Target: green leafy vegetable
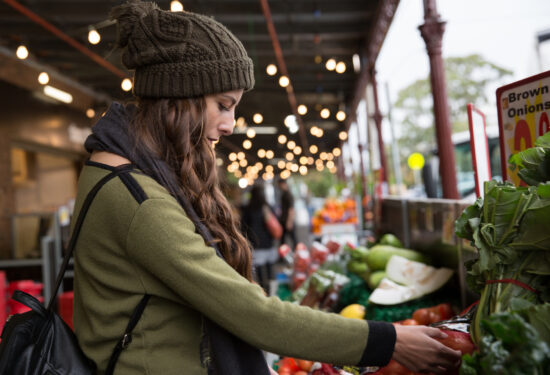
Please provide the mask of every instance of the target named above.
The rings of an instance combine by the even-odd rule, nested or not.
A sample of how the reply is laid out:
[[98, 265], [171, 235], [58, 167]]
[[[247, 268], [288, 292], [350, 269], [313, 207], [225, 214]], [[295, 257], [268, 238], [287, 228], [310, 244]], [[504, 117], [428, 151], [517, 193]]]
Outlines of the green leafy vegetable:
[[473, 205], [467, 208], [454, 225], [457, 236], [471, 240], [478, 251], [478, 258], [466, 263], [468, 287], [481, 294], [479, 305], [471, 327], [471, 333], [474, 343], [479, 344], [483, 333], [481, 320], [496, 312], [511, 311], [550, 301], [550, 200], [547, 190], [550, 186], [544, 184], [537, 187], [515, 187], [511, 184], [492, 181], [485, 183], [485, 199], [480, 199]]
[[535, 145], [536, 146], [510, 156], [508, 161], [512, 170], [518, 169], [518, 175], [526, 184], [535, 186], [540, 183], [550, 181], [550, 132], [537, 138]]
[[479, 345], [479, 353], [464, 356], [460, 370], [460, 375], [481, 375], [485, 374], [496, 375], [539, 375], [550, 374], [550, 349], [547, 343], [541, 340], [539, 334], [536, 329], [518, 314], [512, 313], [496, 313], [481, 322], [486, 333], [482, 338]]

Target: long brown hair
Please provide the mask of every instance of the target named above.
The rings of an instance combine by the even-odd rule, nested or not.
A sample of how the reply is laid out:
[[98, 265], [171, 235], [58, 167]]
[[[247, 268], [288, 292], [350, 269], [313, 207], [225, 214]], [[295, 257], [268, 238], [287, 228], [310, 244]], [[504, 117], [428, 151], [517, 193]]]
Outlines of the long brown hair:
[[178, 99], [149, 99], [139, 98], [137, 111], [130, 124], [136, 147], [144, 147], [147, 153], [167, 163], [183, 194], [188, 198], [203, 224], [210, 230], [219, 249], [226, 260], [236, 271], [249, 280], [252, 281], [251, 262], [251, 254], [249, 244], [240, 231], [239, 218], [234, 212], [219, 186], [215, 153], [204, 133], [206, 103], [204, 98]]

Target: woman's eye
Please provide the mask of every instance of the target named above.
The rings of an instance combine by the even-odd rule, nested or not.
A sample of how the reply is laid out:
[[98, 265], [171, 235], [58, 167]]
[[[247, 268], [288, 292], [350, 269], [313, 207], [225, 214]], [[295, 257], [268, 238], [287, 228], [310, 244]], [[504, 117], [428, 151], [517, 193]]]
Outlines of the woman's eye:
[[229, 111], [230, 109], [222, 104], [220, 102], [219, 105], [219, 110], [222, 111]]

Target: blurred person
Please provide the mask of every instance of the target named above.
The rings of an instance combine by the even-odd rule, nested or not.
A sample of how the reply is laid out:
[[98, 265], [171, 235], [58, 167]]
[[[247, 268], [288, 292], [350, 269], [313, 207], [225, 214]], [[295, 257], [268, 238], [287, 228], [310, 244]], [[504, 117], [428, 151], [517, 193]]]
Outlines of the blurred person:
[[[239, 219], [220, 190], [213, 144], [233, 132], [235, 110], [244, 92], [252, 89], [254, 82], [253, 65], [241, 43], [230, 31], [212, 18], [189, 12], [164, 12], [154, 4], [134, 0], [114, 8], [110, 15], [117, 23], [117, 42], [125, 67], [133, 71], [135, 104], [113, 104], [93, 128], [84, 146], [91, 154], [79, 177], [75, 214], [77, 218], [86, 196], [96, 183], [114, 171], [123, 173], [106, 183], [99, 191], [84, 220], [75, 250], [74, 303], [74, 325], [76, 337], [85, 354], [97, 364], [99, 374], [106, 373], [115, 345], [122, 350], [115, 360], [115, 374], [169, 374], [263, 375], [272, 373], [260, 349], [293, 357], [339, 364], [383, 366], [392, 358], [414, 371], [429, 371], [439, 374], [457, 366], [461, 354], [434, 340], [447, 336], [433, 327], [397, 326], [384, 322], [350, 319], [265, 296], [261, 287], [252, 282], [252, 259], [250, 245], [240, 231]], [[131, 335], [124, 334], [131, 315], [142, 300], [147, 303]]]
[[273, 274], [273, 266], [278, 258], [278, 254], [274, 244], [274, 240], [267, 227], [264, 214], [266, 209], [273, 213], [273, 209], [268, 204], [265, 197], [264, 184], [255, 184], [250, 191], [250, 199], [247, 205], [243, 207], [242, 216], [243, 230], [246, 234], [253, 248], [252, 257], [252, 261], [253, 265], [256, 269], [258, 282], [263, 287], [265, 291], [269, 293], [269, 282], [272, 278]]
[[[295, 231], [295, 217], [294, 198], [290, 190], [287, 180], [280, 178], [277, 183], [279, 188], [281, 192], [281, 212], [279, 220], [283, 228], [283, 233], [281, 239], [281, 244], [288, 244], [293, 250], [297, 243]], [[290, 237], [291, 243], [287, 242], [287, 236]]]

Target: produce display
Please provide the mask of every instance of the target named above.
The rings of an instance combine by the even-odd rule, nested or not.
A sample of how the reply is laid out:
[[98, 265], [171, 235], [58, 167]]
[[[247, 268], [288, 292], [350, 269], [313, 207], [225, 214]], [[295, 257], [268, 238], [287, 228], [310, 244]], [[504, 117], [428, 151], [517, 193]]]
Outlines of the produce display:
[[355, 200], [351, 199], [340, 200], [333, 198], [327, 198], [324, 203], [323, 207], [315, 212], [311, 220], [312, 228], [312, 232], [315, 234], [321, 234], [321, 228], [324, 224], [345, 223], [350, 223], [355, 224], [358, 222], [356, 206]]
[[455, 224], [456, 235], [469, 240], [478, 250], [478, 257], [466, 263], [468, 287], [481, 295], [470, 329], [472, 340], [479, 348], [479, 352], [465, 358], [462, 365], [461, 374], [550, 374], [550, 243], [550, 132], [537, 139], [534, 147], [513, 155], [509, 162], [527, 186], [516, 187], [510, 184], [493, 181], [486, 182], [484, 188], [485, 195], [465, 210]]
[[[435, 301], [449, 300], [449, 293], [432, 293], [443, 286], [453, 274], [452, 270], [435, 268], [428, 264], [430, 260], [423, 254], [414, 250], [403, 248], [399, 240], [393, 235], [386, 235], [370, 247], [354, 245], [350, 243], [342, 244], [331, 241], [324, 243], [315, 242], [308, 248], [303, 244], [298, 244], [293, 252], [285, 245], [281, 246], [279, 253], [290, 265], [289, 288], [283, 287], [277, 294], [287, 296], [290, 301], [313, 308], [336, 313], [350, 319], [369, 319], [389, 321], [398, 324], [428, 324], [450, 318], [453, 314], [450, 303], [441, 303]], [[296, 358], [285, 357], [275, 363], [274, 368], [281, 375], [367, 374], [382, 370], [384, 374], [393, 374], [392, 370], [403, 366], [393, 362], [389, 364], [389, 369], [346, 367], [340, 368], [324, 363], [304, 361]], [[416, 293], [401, 301], [396, 300], [393, 304], [380, 304], [370, 298], [391, 275], [396, 280], [392, 282], [403, 288], [415, 286], [424, 293]], [[408, 375], [413, 373], [403, 368]], [[421, 289], [418, 284], [424, 285]]]

